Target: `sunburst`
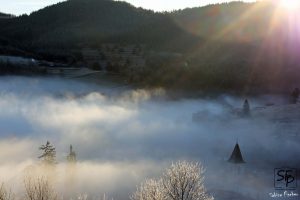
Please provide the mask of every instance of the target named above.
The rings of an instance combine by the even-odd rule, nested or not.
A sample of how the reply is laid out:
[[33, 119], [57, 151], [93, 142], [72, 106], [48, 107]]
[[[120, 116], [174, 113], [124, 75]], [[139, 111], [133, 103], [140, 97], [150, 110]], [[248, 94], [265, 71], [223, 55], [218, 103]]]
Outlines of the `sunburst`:
[[281, 8], [291, 12], [300, 11], [300, 1], [298, 0], [279, 0], [279, 5]]

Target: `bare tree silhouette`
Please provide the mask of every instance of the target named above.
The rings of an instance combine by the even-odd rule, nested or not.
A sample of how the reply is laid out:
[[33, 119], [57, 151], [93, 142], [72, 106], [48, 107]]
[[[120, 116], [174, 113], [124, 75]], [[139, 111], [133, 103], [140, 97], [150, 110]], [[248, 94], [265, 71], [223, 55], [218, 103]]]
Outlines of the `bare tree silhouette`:
[[0, 200], [15, 200], [15, 196], [10, 190], [8, 191], [5, 187], [3, 183], [0, 188]]
[[43, 177], [39, 177], [35, 178], [27, 177], [24, 181], [26, 196], [25, 200], [57, 200], [57, 196], [52, 187], [50, 183], [47, 179]]

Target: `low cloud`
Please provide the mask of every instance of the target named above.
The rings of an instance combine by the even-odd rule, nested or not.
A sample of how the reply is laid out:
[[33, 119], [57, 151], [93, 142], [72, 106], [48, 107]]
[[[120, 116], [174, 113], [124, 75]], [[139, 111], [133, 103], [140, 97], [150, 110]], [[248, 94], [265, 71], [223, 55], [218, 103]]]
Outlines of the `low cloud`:
[[[255, 112], [252, 118], [241, 118], [231, 114], [232, 108], [241, 107], [243, 99], [234, 96], [224, 95], [214, 99], [205, 98], [168, 100], [165, 92], [161, 89], [149, 91], [145, 90], [125, 90], [116, 94], [111, 87], [59, 79], [11, 77], [0, 78], [0, 126], [1, 130], [0, 151], [0, 175], [6, 177], [3, 181], [11, 183], [17, 180], [13, 177], [22, 177], [23, 170], [28, 166], [37, 164], [39, 154], [38, 147], [48, 140], [57, 147], [57, 159], [59, 163], [56, 170], [60, 177], [64, 177], [66, 167], [64, 163], [71, 143], [77, 154], [77, 191], [85, 192], [95, 195], [101, 195], [105, 192], [118, 199], [124, 199], [124, 195], [128, 197], [138, 183], [147, 177], [157, 177], [172, 161], [181, 160], [197, 161], [202, 163], [206, 169], [206, 181], [208, 188], [235, 190], [233, 182], [240, 180], [239, 184], [254, 196], [261, 190], [272, 190], [273, 168], [278, 167], [287, 163], [293, 166], [299, 166], [299, 160], [295, 159], [300, 153], [299, 142], [297, 132], [299, 125], [291, 123], [287, 129], [280, 123], [273, 121], [272, 113], [280, 114], [282, 112], [265, 111]], [[247, 180], [229, 177], [233, 167], [227, 161], [237, 140], [240, 144], [242, 152], [247, 163], [243, 167]], [[271, 101], [282, 105], [282, 98], [271, 96], [250, 98], [251, 108], [263, 106]], [[193, 114], [200, 113], [197, 122], [193, 121]], [[59, 178], [57, 184], [62, 185], [64, 178]], [[284, 134], [288, 129], [290, 134]], [[224, 186], [224, 182], [229, 183]]]

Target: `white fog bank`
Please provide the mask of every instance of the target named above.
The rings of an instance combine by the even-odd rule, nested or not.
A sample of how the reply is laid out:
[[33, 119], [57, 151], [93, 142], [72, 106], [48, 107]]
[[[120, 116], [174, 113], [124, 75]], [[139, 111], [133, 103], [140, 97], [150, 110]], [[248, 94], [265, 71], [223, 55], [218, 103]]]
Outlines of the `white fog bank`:
[[[59, 192], [64, 192], [66, 168], [65, 164], [70, 144], [72, 144], [77, 155], [76, 182], [74, 189], [77, 193], [86, 193], [100, 196], [105, 193], [115, 199], [128, 199], [130, 194], [136, 189], [136, 185], [146, 178], [155, 178], [171, 163], [178, 160], [184, 160], [201, 162], [206, 169], [206, 185], [208, 189], [217, 190], [233, 190], [257, 199], [268, 199], [268, 193], [274, 191], [273, 184], [273, 169], [287, 165], [297, 168], [300, 164], [300, 148], [299, 144], [300, 128], [300, 105], [289, 105], [282, 107], [283, 102], [282, 97], [265, 96], [261, 97], [247, 97], [252, 108], [256, 107], [250, 118], [241, 118], [230, 113], [232, 108], [241, 107], [245, 97], [238, 97], [222, 95], [214, 99], [206, 98], [167, 100], [165, 92], [161, 89], [149, 91], [143, 90], [131, 90], [115, 91], [111, 88], [99, 85], [60, 79], [43, 78], [1, 77], [0, 82], [0, 173], [2, 181], [16, 189], [22, 191], [22, 179], [26, 168], [37, 165], [40, 153], [38, 147], [48, 140], [56, 147], [58, 164], [56, 170], [57, 176], [56, 181]], [[239, 142], [246, 164], [239, 167], [228, 163], [227, 161], [237, 141]], [[197, 122], [193, 121], [193, 114], [198, 112], [202, 114]], [[273, 107], [259, 108], [270, 102], [276, 103]]]

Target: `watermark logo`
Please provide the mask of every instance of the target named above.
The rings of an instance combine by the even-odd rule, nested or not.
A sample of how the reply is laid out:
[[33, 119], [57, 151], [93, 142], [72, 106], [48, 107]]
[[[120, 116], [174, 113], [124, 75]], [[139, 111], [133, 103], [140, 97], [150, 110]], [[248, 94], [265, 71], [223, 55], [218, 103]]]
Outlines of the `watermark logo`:
[[274, 171], [274, 184], [275, 192], [269, 193], [269, 196], [273, 198], [294, 198], [298, 199], [299, 198], [299, 194], [295, 191], [292, 191], [297, 189], [297, 169], [293, 168], [285, 167], [281, 168], [275, 168]]
[[276, 190], [296, 190], [297, 188], [297, 169], [285, 167], [283, 168], [275, 168], [274, 171], [274, 186]]
[[299, 194], [295, 192], [291, 191], [285, 191], [283, 192], [275, 192], [269, 193], [269, 196], [272, 198], [297, 198], [297, 199], [299, 198]]

